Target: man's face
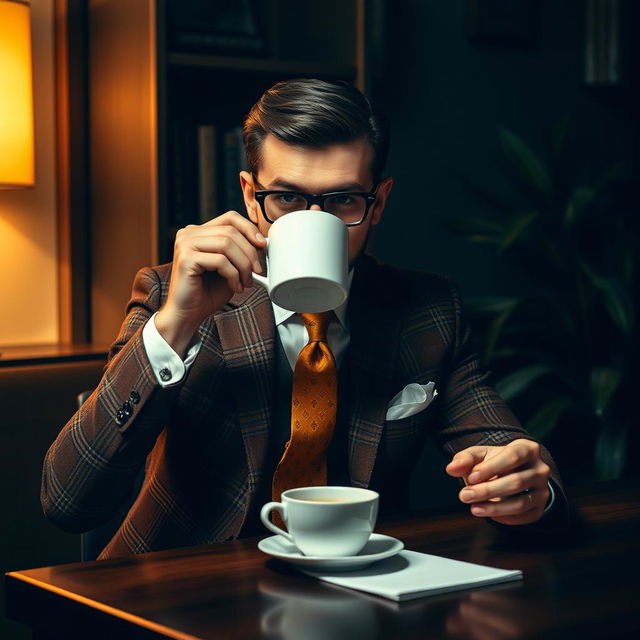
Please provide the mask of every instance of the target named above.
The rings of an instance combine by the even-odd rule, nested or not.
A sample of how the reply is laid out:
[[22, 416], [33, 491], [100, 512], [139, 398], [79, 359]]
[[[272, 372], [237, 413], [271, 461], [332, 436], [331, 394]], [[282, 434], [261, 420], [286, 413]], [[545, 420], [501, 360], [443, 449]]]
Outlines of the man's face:
[[[241, 181], [245, 202], [250, 219], [257, 225], [263, 235], [267, 236], [271, 225], [266, 221], [254, 196], [254, 189], [287, 190], [315, 194], [340, 191], [369, 192], [374, 187], [371, 169], [372, 149], [367, 140], [363, 138], [348, 143], [331, 145], [324, 148], [315, 148], [292, 146], [268, 134], [263, 142], [261, 163], [256, 176], [259, 186], [255, 186], [251, 173], [241, 172]], [[392, 178], [385, 178], [380, 184], [376, 201], [371, 207], [364, 222], [360, 225], [348, 227], [349, 241], [349, 261], [351, 265], [364, 249], [371, 226], [379, 222], [392, 182]], [[319, 209], [318, 205], [313, 205], [310, 209]]]

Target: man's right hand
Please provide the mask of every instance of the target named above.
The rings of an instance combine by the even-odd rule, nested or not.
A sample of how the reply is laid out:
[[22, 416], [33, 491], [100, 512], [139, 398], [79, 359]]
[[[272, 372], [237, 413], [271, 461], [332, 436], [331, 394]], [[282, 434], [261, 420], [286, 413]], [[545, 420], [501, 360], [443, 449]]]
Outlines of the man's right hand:
[[252, 222], [235, 211], [230, 211], [202, 225], [191, 225], [179, 230], [176, 236], [170, 284], [167, 300], [155, 317], [156, 328], [169, 345], [182, 357], [186, 351], [198, 327], [205, 318], [224, 306], [235, 293], [241, 293], [245, 288], [253, 286], [252, 271], [260, 273], [262, 269], [258, 257], [258, 249], [266, 247], [266, 239]]

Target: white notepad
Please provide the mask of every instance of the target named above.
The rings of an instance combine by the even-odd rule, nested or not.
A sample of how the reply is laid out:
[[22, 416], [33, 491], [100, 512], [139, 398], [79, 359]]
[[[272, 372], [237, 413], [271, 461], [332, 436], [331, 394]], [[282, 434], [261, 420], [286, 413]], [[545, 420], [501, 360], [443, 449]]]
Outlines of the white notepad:
[[361, 570], [345, 572], [329, 572], [302, 570], [308, 575], [336, 585], [370, 593], [394, 600], [401, 601], [459, 590], [467, 589], [522, 579], [522, 570], [503, 570], [412, 551], [404, 550], [394, 557], [377, 563]]

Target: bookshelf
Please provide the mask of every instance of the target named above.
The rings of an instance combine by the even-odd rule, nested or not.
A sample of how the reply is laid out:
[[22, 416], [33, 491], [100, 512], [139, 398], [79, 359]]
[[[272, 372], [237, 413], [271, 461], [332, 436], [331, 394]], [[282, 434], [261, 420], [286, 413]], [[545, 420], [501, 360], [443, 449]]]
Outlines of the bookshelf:
[[225, 70], [248, 71], [276, 75], [283, 74], [293, 76], [301, 74], [325, 77], [354, 78], [356, 71], [355, 65], [347, 64], [324, 64], [320, 61], [316, 62], [301, 62], [293, 60], [277, 60], [257, 58], [245, 58], [216, 56], [203, 54], [171, 53], [168, 57], [168, 64], [173, 67], [194, 68], [199, 67], [212, 70]]
[[[233, 174], [239, 168], [238, 129], [245, 114], [264, 90], [279, 80], [296, 77], [315, 77], [347, 80], [362, 88], [366, 86], [365, 22], [369, 4], [362, 0], [247, 0], [235, 3], [207, 0], [88, 0], [89, 61], [90, 184], [92, 239], [91, 340], [108, 343], [115, 335], [120, 324], [134, 274], [140, 267], [170, 260], [175, 230], [185, 224], [202, 222], [211, 213], [239, 204], [239, 182]], [[225, 19], [237, 19], [229, 15], [230, 7], [240, 6], [246, 11], [259, 44], [244, 50], [209, 42], [207, 33], [190, 34], [188, 27], [176, 38], [176, 15], [189, 10], [204, 23], [213, 17], [211, 11], [202, 18], [196, 11], [213, 6], [225, 14]], [[236, 200], [230, 197], [234, 180], [237, 187]]]

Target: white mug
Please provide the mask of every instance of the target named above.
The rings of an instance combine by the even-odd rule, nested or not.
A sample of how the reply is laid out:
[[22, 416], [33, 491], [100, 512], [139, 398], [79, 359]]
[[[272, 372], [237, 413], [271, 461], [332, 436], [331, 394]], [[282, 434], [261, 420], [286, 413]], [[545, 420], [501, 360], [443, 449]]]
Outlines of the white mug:
[[276, 220], [270, 228], [267, 240], [267, 277], [253, 273], [253, 279], [267, 290], [272, 301], [279, 306], [292, 311], [314, 313], [337, 309], [347, 298], [348, 252], [348, 233], [346, 225], [337, 217], [327, 212], [311, 210], [290, 212]]
[[[340, 486], [316, 486], [291, 489], [282, 493], [281, 502], [269, 502], [262, 507], [260, 515], [263, 524], [270, 530], [282, 536], [297, 547], [304, 555], [320, 557], [354, 556], [363, 549], [370, 537], [377, 518], [379, 494], [374, 491], [360, 488]], [[269, 520], [270, 513], [275, 510], [280, 513], [289, 532], [286, 532]]]

